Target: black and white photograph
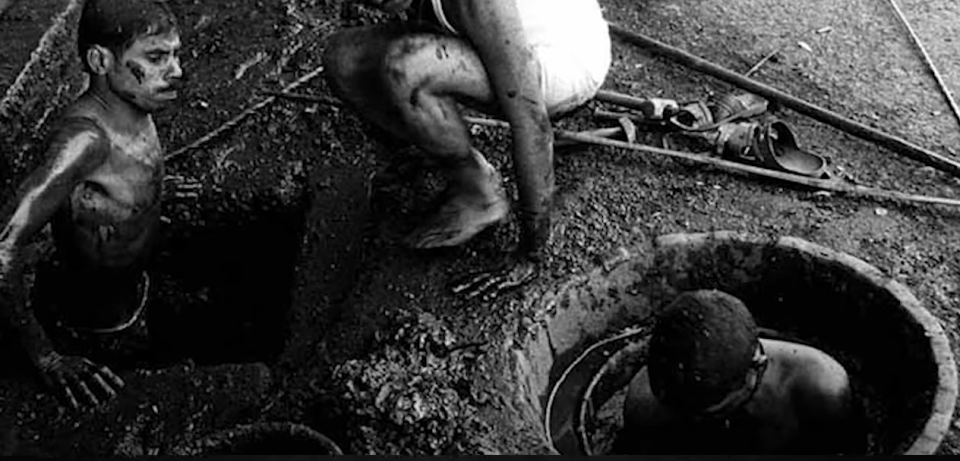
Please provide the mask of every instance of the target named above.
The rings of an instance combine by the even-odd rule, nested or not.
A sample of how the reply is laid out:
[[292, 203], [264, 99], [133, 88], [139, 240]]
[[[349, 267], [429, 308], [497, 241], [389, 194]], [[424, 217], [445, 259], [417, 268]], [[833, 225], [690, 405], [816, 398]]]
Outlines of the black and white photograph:
[[960, 106], [960, 2], [945, 0], [0, 0], [0, 455], [39, 457], [265, 456], [654, 455], [960, 455]]

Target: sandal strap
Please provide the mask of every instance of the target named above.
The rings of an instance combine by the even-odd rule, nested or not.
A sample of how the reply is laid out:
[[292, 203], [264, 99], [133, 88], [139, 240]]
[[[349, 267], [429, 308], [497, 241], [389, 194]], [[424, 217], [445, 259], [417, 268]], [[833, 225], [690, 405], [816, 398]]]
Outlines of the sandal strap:
[[695, 132], [712, 130], [716, 128], [713, 118], [713, 114], [705, 102], [701, 101], [695, 101], [684, 105], [680, 108], [678, 113], [667, 120], [669, 124], [684, 131]]
[[753, 117], [761, 114], [767, 111], [768, 107], [768, 101], [761, 97], [751, 93], [740, 93], [736, 94], [728, 94], [718, 99], [714, 105], [714, 118], [719, 121], [729, 121]]
[[741, 122], [739, 123], [729, 123], [719, 126], [717, 130], [718, 134], [714, 144], [717, 154], [727, 158], [756, 162], [760, 157], [754, 149], [758, 131], [762, 131], [759, 124], [755, 122]]

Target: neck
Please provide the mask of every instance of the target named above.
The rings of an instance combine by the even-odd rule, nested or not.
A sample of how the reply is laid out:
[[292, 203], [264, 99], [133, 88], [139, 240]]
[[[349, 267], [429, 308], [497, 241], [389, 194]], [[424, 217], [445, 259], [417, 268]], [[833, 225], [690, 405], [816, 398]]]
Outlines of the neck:
[[708, 414], [713, 417], [718, 418], [728, 418], [747, 407], [754, 397], [761, 386], [766, 369], [765, 365], [758, 372], [757, 376], [752, 385], [748, 385], [735, 392], [743, 396], [731, 401], [719, 408], [711, 410]]
[[124, 99], [110, 88], [104, 77], [96, 76], [91, 76], [89, 88], [86, 93], [99, 105], [104, 109], [104, 113], [107, 114], [111, 121], [119, 126], [133, 130], [137, 130], [142, 124], [151, 121], [150, 114]]

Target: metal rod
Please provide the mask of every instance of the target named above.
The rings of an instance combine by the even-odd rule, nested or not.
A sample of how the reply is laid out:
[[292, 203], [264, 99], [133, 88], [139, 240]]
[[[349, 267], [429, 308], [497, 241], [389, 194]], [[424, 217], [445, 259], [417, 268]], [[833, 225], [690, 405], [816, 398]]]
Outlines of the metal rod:
[[650, 105], [650, 102], [644, 99], [615, 92], [614, 91], [601, 89], [595, 94], [594, 99], [601, 101], [637, 110], [641, 110]]
[[709, 164], [724, 169], [787, 182], [798, 185], [854, 195], [866, 196], [908, 202], [943, 205], [955, 207], [960, 207], [960, 200], [938, 197], [908, 194], [880, 189], [842, 183], [835, 180], [819, 179], [766, 169], [709, 156], [665, 149], [638, 144], [633, 144], [610, 139], [593, 137], [579, 133], [557, 130], [556, 135], [558, 139], [568, 139], [598, 145], [632, 150], [678, 158], [704, 164]]
[[[856, 185], [847, 184], [832, 180], [819, 179], [762, 168], [709, 156], [667, 149], [593, 136], [585, 133], [556, 129], [554, 133], [558, 140], [568, 140], [597, 145], [631, 150], [667, 156], [715, 166], [724, 169], [787, 182], [797, 185], [855, 195], [907, 202], [942, 205], [960, 208], [960, 200], [938, 197], [910, 194]], [[473, 117], [464, 117], [466, 122], [487, 126], [506, 128], [510, 125], [506, 121]]]
[[[593, 135], [588, 132], [577, 132], [566, 130], [554, 129], [556, 139], [625, 149], [667, 156], [715, 166], [723, 169], [787, 182], [799, 185], [855, 195], [874, 197], [900, 201], [960, 207], [960, 200], [902, 193], [898, 192], [841, 183], [836, 181], [813, 178], [761, 168], [705, 155], [672, 150], [615, 140]], [[314, 102], [339, 105], [339, 101], [328, 97], [297, 94], [286, 92], [276, 92], [274, 97], [284, 98], [304, 102]], [[502, 120], [468, 116], [464, 116], [465, 122], [488, 127], [509, 128], [509, 123]], [[596, 130], [597, 133], [615, 135], [614, 130]]]
[[960, 110], [951, 93], [931, 59], [922, 43], [895, 0], [888, 0], [902, 24], [905, 26], [915, 46], [919, 49], [926, 64], [933, 75], [939, 87], [946, 99], [957, 121], [960, 122]]
[[774, 100], [791, 109], [863, 139], [874, 142], [892, 151], [943, 171], [960, 178], [960, 163], [953, 159], [943, 156], [899, 138], [849, 119], [829, 110], [812, 104], [776, 89], [731, 71], [711, 62], [661, 42], [610, 23], [609, 28], [612, 34], [626, 41], [643, 47], [693, 69], [697, 70], [764, 97]]

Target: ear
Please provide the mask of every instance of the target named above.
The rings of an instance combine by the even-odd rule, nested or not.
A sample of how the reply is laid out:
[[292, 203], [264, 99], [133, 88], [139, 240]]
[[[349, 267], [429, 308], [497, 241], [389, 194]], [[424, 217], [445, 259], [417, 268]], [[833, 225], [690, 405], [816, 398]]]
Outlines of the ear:
[[93, 45], [87, 50], [86, 57], [87, 63], [95, 75], [104, 75], [114, 66], [114, 57], [112, 52], [108, 49], [99, 45]]

